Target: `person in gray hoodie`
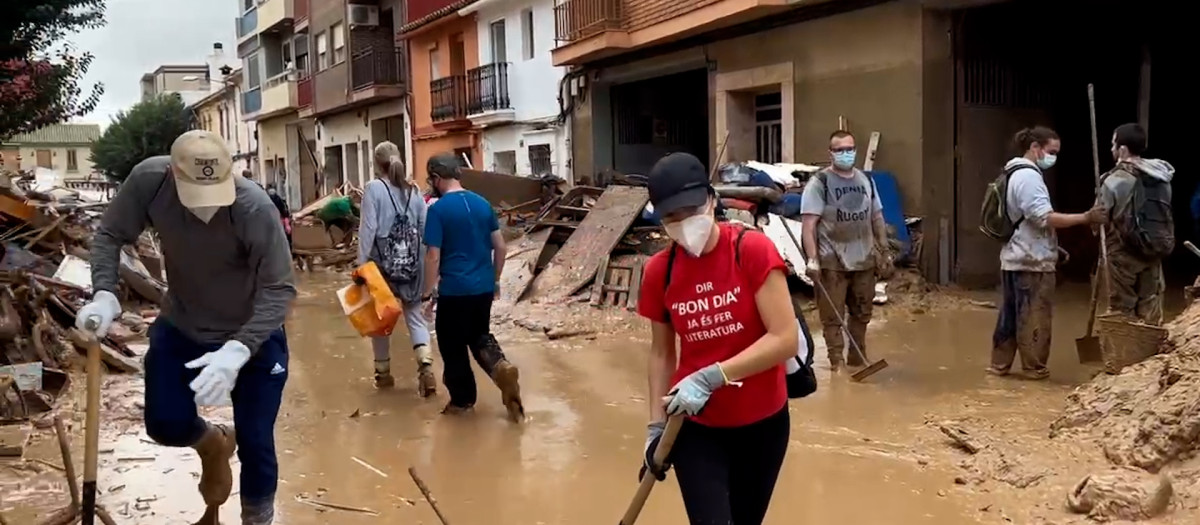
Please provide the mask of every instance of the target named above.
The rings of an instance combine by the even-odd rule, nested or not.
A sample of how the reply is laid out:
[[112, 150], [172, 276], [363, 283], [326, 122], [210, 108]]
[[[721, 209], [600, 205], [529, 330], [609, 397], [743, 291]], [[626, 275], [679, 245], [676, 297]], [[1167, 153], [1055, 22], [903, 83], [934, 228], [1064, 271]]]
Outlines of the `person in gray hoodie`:
[[1002, 301], [993, 337], [993, 349], [989, 374], [1007, 376], [1019, 351], [1024, 373], [1029, 379], [1044, 379], [1050, 376], [1046, 367], [1051, 347], [1053, 301], [1059, 255], [1056, 230], [1081, 225], [1102, 223], [1108, 218], [1105, 210], [1099, 205], [1084, 213], [1070, 214], [1054, 211], [1043, 173], [1055, 165], [1062, 144], [1058, 134], [1049, 128], [1039, 126], [1023, 129], [1015, 135], [1014, 141], [1021, 155], [1008, 161], [1004, 169], [1010, 173], [1006, 192], [1007, 210], [1016, 227], [1014, 234], [1001, 250], [1000, 256], [1002, 275]]
[[[1133, 205], [1133, 193], [1139, 178], [1151, 177], [1165, 183], [1165, 201], [1170, 202], [1170, 184], [1175, 170], [1168, 162], [1157, 159], [1148, 159], [1141, 156], [1146, 149], [1147, 137], [1145, 130], [1135, 122], [1117, 127], [1112, 137], [1112, 153], [1117, 165], [1103, 176], [1097, 203], [1109, 210], [1109, 222], [1105, 228], [1111, 284], [1109, 295], [1109, 311], [1137, 318], [1147, 323], [1157, 325], [1162, 321], [1162, 296], [1165, 286], [1162, 274], [1161, 259], [1142, 255], [1135, 247], [1128, 245], [1128, 218], [1136, 211]], [[1164, 223], [1146, 226], [1173, 229], [1173, 224]]]
[[[420, 296], [422, 290], [425, 259], [421, 236], [425, 227], [427, 207], [422, 194], [411, 179], [407, 178], [398, 147], [393, 142], [383, 142], [375, 147], [374, 162], [377, 177], [366, 184], [362, 201], [362, 218], [359, 228], [359, 266], [373, 260], [379, 266], [393, 292], [402, 304], [404, 318], [418, 365], [418, 391], [423, 398], [436, 393], [436, 380], [432, 370], [433, 358], [429, 345], [431, 337], [422, 310]], [[395, 385], [390, 368], [390, 338], [385, 336], [372, 338], [375, 370], [375, 383], [378, 388], [389, 388]], [[402, 267], [400, 273], [411, 277], [389, 275], [388, 268]], [[385, 258], [390, 258], [393, 264], [385, 264]]]

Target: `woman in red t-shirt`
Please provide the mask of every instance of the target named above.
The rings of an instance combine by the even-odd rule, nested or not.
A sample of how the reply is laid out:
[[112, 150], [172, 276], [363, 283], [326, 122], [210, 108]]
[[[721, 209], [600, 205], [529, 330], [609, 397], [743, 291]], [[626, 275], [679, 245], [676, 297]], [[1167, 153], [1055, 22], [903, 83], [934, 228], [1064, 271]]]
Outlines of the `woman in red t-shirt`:
[[[714, 221], [715, 194], [706, 169], [694, 155], [675, 153], [658, 160], [647, 179], [650, 199], [674, 244], [647, 261], [637, 311], [652, 322], [652, 340], [648, 374], [650, 414], [644, 468], [649, 466], [669, 415], [688, 415], [668, 458], [674, 467], [691, 524], [758, 525], [764, 519], [786, 451], [790, 432], [784, 362], [796, 355], [798, 336], [785, 276], [785, 264], [774, 245], [760, 232]], [[653, 474], [664, 480], [665, 469], [655, 468]]]

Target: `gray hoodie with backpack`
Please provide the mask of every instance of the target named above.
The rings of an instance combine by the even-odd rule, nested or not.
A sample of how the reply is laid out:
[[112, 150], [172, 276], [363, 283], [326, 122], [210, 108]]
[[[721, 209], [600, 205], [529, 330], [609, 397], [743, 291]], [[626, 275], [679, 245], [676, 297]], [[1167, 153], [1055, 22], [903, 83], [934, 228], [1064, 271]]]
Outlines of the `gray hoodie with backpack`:
[[[427, 211], [427, 206], [418, 188], [402, 189], [383, 179], [374, 179], [365, 185], [362, 203], [362, 216], [359, 228], [359, 247], [358, 264], [363, 264], [369, 260], [377, 260], [375, 251], [386, 239], [392, 227], [395, 216], [399, 213], [406, 213], [410, 223], [414, 225], [419, 233], [424, 233]], [[402, 302], [409, 303], [418, 302], [422, 288], [425, 259], [425, 251], [423, 246], [419, 251], [419, 265], [418, 278], [409, 283], [391, 283], [393, 291]]]
[[1049, 216], [1053, 211], [1048, 190], [1041, 171], [1030, 161], [1023, 157], [1016, 157], [1007, 162], [1005, 170], [1013, 170], [1008, 180], [1006, 203], [1010, 219], [1019, 222], [1014, 233], [1001, 250], [1001, 270], [1008, 271], [1055, 272], [1058, 258], [1058, 248], [1056, 232], [1047, 222]]

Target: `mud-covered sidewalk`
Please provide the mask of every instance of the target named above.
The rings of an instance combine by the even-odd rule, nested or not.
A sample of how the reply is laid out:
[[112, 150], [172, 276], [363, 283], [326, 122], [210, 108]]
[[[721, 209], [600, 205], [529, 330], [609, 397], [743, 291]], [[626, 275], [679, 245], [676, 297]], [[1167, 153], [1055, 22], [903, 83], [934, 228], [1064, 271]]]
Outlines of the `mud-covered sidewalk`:
[[[480, 374], [481, 400], [474, 414], [459, 418], [438, 415], [445, 398], [420, 400], [413, 379], [400, 375], [397, 390], [377, 391], [370, 382], [370, 348], [342, 318], [333, 293], [342, 278], [329, 272], [303, 276], [300, 297], [287, 328], [291, 348], [290, 379], [277, 428], [281, 475], [277, 524], [438, 524], [406, 471], [411, 465], [421, 474], [453, 524], [572, 525], [610, 524], [619, 518], [634, 490], [645, 429], [645, 325], [629, 312], [580, 304], [496, 306], [497, 336], [521, 371], [528, 421], [519, 427], [507, 422], [498, 395]], [[1081, 423], [1063, 427], [1064, 400], [1093, 374], [1076, 363], [1072, 339], [1082, 330], [1086, 289], [1063, 288], [1056, 317], [1051, 380], [1038, 383], [984, 375], [996, 312], [986, 307], [989, 295], [949, 296], [896, 288], [892, 305], [881, 307], [869, 335], [874, 354], [887, 357], [891, 366], [862, 385], [829, 374], [818, 338], [818, 393], [792, 403], [792, 442], [767, 523], [947, 524], [984, 523], [1076, 523], [1088, 518], [1068, 512], [1065, 499], [1076, 482], [1107, 467], [1104, 422], [1076, 418], [1087, 406], [1139, 411], [1152, 405], [1130, 400], [1147, 395], [1118, 389], [1124, 375], [1100, 381], [1113, 384], [1109, 401], [1090, 402], [1084, 393], [1068, 402], [1066, 418]], [[100, 473], [101, 500], [123, 524], [187, 524], [203, 511], [195, 489], [200, 467], [191, 452], [152, 445], [141, 428], [141, 381], [130, 375], [107, 379]], [[68, 501], [52, 431], [40, 430], [22, 461], [0, 463], [0, 509], [12, 523], [30, 523]], [[1170, 460], [1175, 492], [1168, 515], [1150, 523], [1197, 523], [1195, 462]], [[657, 525], [687, 523], [675, 484], [671, 479], [657, 487], [641, 521]], [[973, 455], [959, 450], [938, 428], [948, 424], [969, 432], [989, 446]], [[393, 371], [416, 370], [398, 334]], [[224, 523], [237, 523], [236, 496], [222, 509]], [[78, 434], [83, 412], [67, 409]], [[1171, 436], [1170, 443], [1186, 442], [1187, 433]], [[228, 420], [228, 410], [216, 410], [211, 416]], [[72, 442], [81, 458], [82, 438]], [[1049, 438], [1052, 425], [1063, 435]]]

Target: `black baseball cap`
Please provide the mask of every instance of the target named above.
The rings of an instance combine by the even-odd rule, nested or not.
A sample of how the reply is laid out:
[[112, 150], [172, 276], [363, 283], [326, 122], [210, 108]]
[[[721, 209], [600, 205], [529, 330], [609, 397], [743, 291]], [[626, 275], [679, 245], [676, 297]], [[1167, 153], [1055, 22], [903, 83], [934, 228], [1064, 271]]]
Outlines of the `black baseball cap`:
[[649, 173], [647, 185], [650, 201], [660, 218], [680, 209], [705, 205], [713, 191], [707, 170], [698, 158], [691, 154], [682, 152], [676, 152], [665, 156], [656, 162]]

